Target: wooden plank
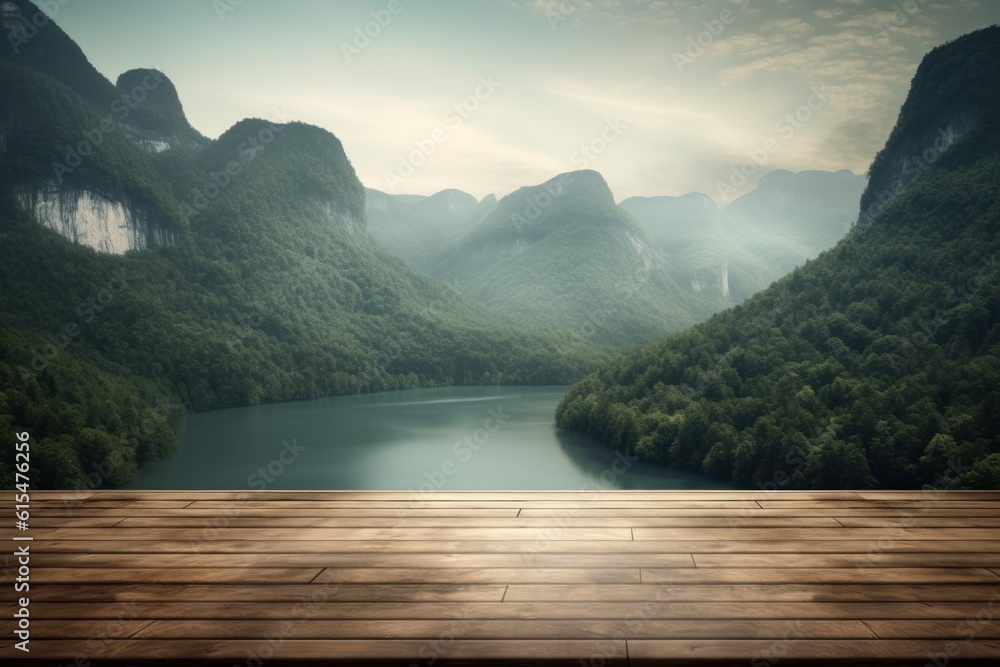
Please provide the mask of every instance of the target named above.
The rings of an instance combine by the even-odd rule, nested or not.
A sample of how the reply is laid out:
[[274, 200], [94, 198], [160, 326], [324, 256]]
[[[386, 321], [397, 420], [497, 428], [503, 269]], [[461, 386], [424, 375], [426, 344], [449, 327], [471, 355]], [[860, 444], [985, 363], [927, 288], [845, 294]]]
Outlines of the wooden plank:
[[[119, 639], [125, 639], [140, 636], [141, 630], [154, 623], [149, 620], [132, 620], [127, 617], [123, 619], [101, 620], [86, 620], [66, 619], [55, 621], [33, 621], [30, 626], [32, 643], [31, 648], [46, 640], [59, 639], [73, 639], [90, 641], [92, 645], [97, 645], [108, 640]], [[14, 626], [12, 622], [5, 620], [4, 624]], [[14, 633], [8, 631], [8, 636]]]
[[124, 521], [126, 517], [118, 516], [100, 517], [78, 516], [50, 516], [44, 513], [37, 513], [31, 516], [30, 523], [31, 528], [52, 528], [67, 527], [82, 528], [86, 527], [103, 528], [111, 528]]
[[[282, 510], [274, 509], [252, 509], [240, 508], [221, 512], [217, 509], [179, 508], [151, 508], [125, 509], [93, 508], [84, 503], [70, 509], [52, 508], [44, 510], [45, 517], [116, 517], [120, 519], [131, 517], [180, 517], [213, 519], [223, 522], [230, 518], [240, 517], [251, 518], [270, 518], [278, 514], [291, 518], [315, 517], [320, 518], [398, 518], [465, 517], [511, 518], [518, 517], [518, 508], [480, 509], [447, 508], [441, 509], [409, 509], [400, 507], [375, 509], [361, 507], [344, 509], [312, 509], [307, 507]], [[708, 510], [726, 517], [725, 510]]]
[[483, 569], [461, 568], [333, 568], [325, 570], [315, 578], [316, 583], [419, 584], [446, 583], [486, 584], [573, 583], [585, 584], [602, 583], [641, 583], [639, 568], [493, 568]]
[[978, 639], [1000, 639], [1000, 593], [991, 605], [985, 605], [965, 619], [942, 619], [926, 620], [922, 619], [904, 620], [868, 620], [867, 624], [881, 639], [922, 639], [965, 640], [971, 637]]
[[[95, 508], [124, 509], [134, 508], [155, 509], [184, 508], [193, 502], [184, 498], [176, 500], [151, 501], [141, 500], [102, 500], [98, 498], [88, 498], [80, 504]], [[53, 500], [49, 501], [41, 500], [32, 500], [31, 504], [33, 509], [43, 512], [48, 509], [65, 509], [74, 505], [73, 501], [63, 500]]]
[[[31, 572], [31, 586], [49, 583], [92, 583], [134, 583], [138, 582], [153, 583], [252, 583], [269, 584], [278, 581], [285, 583], [309, 583], [321, 572], [322, 568], [185, 568], [178, 569], [136, 568], [101, 569], [97, 568], [52, 568], [32, 567]], [[14, 570], [1, 570], [0, 581], [5, 585], [12, 584], [15, 574]]]
[[1000, 500], [959, 500], [949, 497], [945, 499], [918, 501], [885, 499], [887, 500], [830, 501], [804, 500], [799, 501], [773, 500], [759, 500], [760, 505], [764, 508], [770, 508], [790, 510], [802, 508], [826, 508], [830, 507], [853, 508], [903, 508], [915, 512], [925, 507], [929, 508], [934, 507], [941, 509], [972, 509], [976, 508], [991, 509], [1000, 509]]
[[[582, 508], [573, 511], [573, 517], [626, 517], [637, 518], [707, 516], [727, 517], [731, 516], [748, 517], [808, 517], [812, 516], [845, 517], [884, 517], [899, 520], [916, 517], [996, 517], [996, 510], [977, 508], [945, 508], [927, 507], [914, 512], [904, 507], [889, 508], [823, 506], [808, 508], [749, 508], [736, 510], [728, 509], [683, 509], [679, 508], [633, 509]], [[567, 513], [565, 509], [526, 508], [521, 510], [519, 517], [563, 517]], [[142, 515], [165, 515], [175, 510], [150, 510]], [[186, 514], [198, 510], [189, 509], [178, 511]]]
[[758, 507], [738, 509], [661, 508], [619, 509], [581, 507], [570, 510], [545, 508], [483, 508], [479, 509], [457, 508], [409, 508], [401, 506], [376, 508], [362, 506], [336, 509], [307, 507], [281, 508], [236, 508], [226, 511], [192, 507], [178, 508], [95, 508], [83, 503], [70, 506], [46, 507], [43, 514], [47, 517], [73, 516], [114, 517], [195, 517], [224, 519], [230, 517], [267, 518], [279, 513], [288, 517], [348, 518], [353, 517], [419, 518], [440, 517], [477, 517], [568, 518], [608, 518], [721, 517], [882, 517], [902, 521], [912, 518], [954, 517], [958, 518], [975, 517], [996, 518], [996, 511], [989, 509], [940, 509], [931, 507], [912, 512], [904, 508], [844, 508], [832, 507], [779, 509]]
[[[531, 541], [586, 540], [632, 540], [632, 531], [628, 528], [532, 528], [440, 528], [328, 529], [277, 528], [250, 530], [235, 528], [211, 528], [216, 539], [239, 539], [249, 541], [354, 540], [358, 541], [455, 540], [514, 540]], [[31, 531], [36, 540], [156, 540], [177, 541], [196, 537], [191, 529], [173, 528], [154, 529], [121, 527], [110, 529], [45, 528]], [[693, 531], [706, 529], [689, 529]]]
[[768, 584], [757, 582], [749, 584], [655, 584], [647, 582], [641, 585], [565, 586], [512, 585], [508, 587], [504, 598], [504, 602], [609, 602], [616, 601], [636, 603], [663, 602], [730, 602], [743, 603], [751, 601], [778, 602], [797, 602], [801, 601], [862, 603], [867, 602], [972, 602], [976, 603], [987, 602], [994, 596], [996, 587], [992, 582], [980, 584], [898, 584], [866, 583], [852, 584], [782, 583]]
[[979, 568], [1000, 567], [1000, 553], [876, 553], [858, 554], [692, 554], [696, 565], [703, 568], [731, 568], [735, 567], [752, 568], [838, 568], [869, 567], [890, 568], [894, 567], [941, 568], [968, 567]]
[[1000, 518], [995, 515], [976, 517], [946, 515], [930, 517], [921, 515], [898, 518], [880, 517], [851, 517], [838, 514], [836, 518], [844, 527], [902, 528], [952, 527], [957, 528], [967, 527], [972, 528], [989, 528], [1000, 529]]
[[[777, 644], [773, 641], [721, 640], [686, 641], [654, 640], [631, 640], [628, 644], [630, 666], [637, 667], [671, 664], [665, 661], [689, 661], [676, 664], [728, 665], [747, 664], [751, 657], [756, 658], [760, 664], [806, 664], [791, 661], [816, 660], [827, 666], [834, 661], [861, 666], [886, 665], [917, 667], [930, 662], [929, 656], [946, 657], [944, 642], [931, 640], [884, 641], [880, 640], [800, 640], [796, 638], [794, 621], [790, 621], [788, 627], [788, 639]], [[946, 661], [952, 667], [962, 664], [961, 660], [995, 660], [1000, 658], [1000, 642], [975, 640], [962, 644], [959, 653]]]
[[656, 584], [683, 583], [837, 583], [852, 584], [868, 582], [873, 583], [936, 583], [940, 584], [963, 583], [1000, 583], [992, 572], [983, 568], [869, 568], [818, 569], [812, 568], [780, 569], [748, 568], [648, 569], [642, 569], [642, 582]]
[[[613, 491], [392, 492], [100, 491], [79, 502], [64, 495], [33, 495], [32, 590], [33, 638], [52, 651], [101, 634], [102, 627], [126, 619], [89, 659], [129, 663], [158, 646], [157, 657], [190, 665], [192, 656], [222, 663], [243, 662], [256, 643], [277, 630], [289, 667], [301, 658], [352, 665], [398, 656], [404, 664], [426, 661], [429, 643], [451, 632], [469, 664], [510, 652], [501, 662], [524, 663], [528, 644], [566, 664], [594, 663], [602, 654], [577, 655], [575, 648], [616, 642], [620, 663], [650, 663], [658, 651], [677, 650], [682, 663], [715, 651], [737, 665], [754, 659], [740, 650], [764, 645], [773, 657], [800, 665], [787, 646], [843, 654], [858, 664], [897, 661], [912, 647], [958, 643], [996, 663], [998, 623], [990, 607], [1000, 607], [1000, 493], [877, 492]], [[10, 613], [15, 593], [8, 584], [0, 588], [0, 605]], [[10, 584], [14, 562], [0, 556], [0, 582]], [[972, 619], [980, 623], [972, 643], [957, 629]], [[0, 647], [0, 657], [11, 656], [9, 640]], [[961, 653], [948, 663], [954, 667], [971, 654]]]
[[638, 617], [642, 619], [804, 619], [950, 619], [960, 621], [975, 617], [984, 607], [983, 602], [744, 602], [735, 605], [730, 602], [594, 602], [585, 605], [569, 602], [334, 602], [308, 599], [304, 602], [249, 601], [242, 604], [227, 602], [35, 602], [31, 612], [33, 620], [115, 620], [120, 618], [192, 620], [258, 619], [267, 620], [302, 619], [408, 620], [425, 619], [452, 620], [457, 618], [526, 620], [539, 619], [622, 619]]
[[[751, 500], [636, 500], [572, 499], [561, 501], [502, 500], [490, 501], [420, 501], [406, 502], [403, 507], [416, 509], [477, 508], [560, 508], [570, 510], [585, 507], [598, 507], [624, 509], [647, 508], [753, 509], [758, 506]], [[289, 509], [302, 508], [348, 508], [361, 507], [393, 509], [401, 505], [390, 501], [343, 500], [339, 501], [285, 501], [279, 505]], [[280, 509], [271, 501], [194, 501], [191, 507], [209, 509], [226, 510], [262, 508]], [[865, 506], [864, 501], [855, 501], [854, 506]], [[90, 500], [88, 504], [101, 505], [96, 501]]]
[[[273, 602], [446, 602], [457, 601], [480, 602], [625, 602], [633, 604], [655, 602], [849, 602], [853, 603], [876, 602], [959, 602], [986, 603], [995, 595], [995, 585], [917, 584], [713, 584], [709, 585], [687, 584], [516, 585], [438, 584], [408, 585], [356, 585], [333, 582], [316, 582], [311, 585], [292, 585], [273, 583], [267, 587], [266, 600]], [[263, 601], [261, 587], [256, 585], [168, 584], [89, 584], [72, 585], [41, 584], [32, 587], [32, 604], [64, 601], [71, 602], [203, 602], [250, 603]], [[2, 592], [10, 601], [14, 596], [9, 589]]]
[[748, 529], [678, 529], [656, 528], [634, 528], [633, 533], [635, 540], [693, 539], [697, 537], [710, 540], [860, 540], [882, 541], [896, 539], [943, 540], [996, 540], [1000, 534], [995, 529], [982, 529], [960, 528], [953, 529], [937, 528], [903, 528], [894, 530], [890, 535], [885, 529], [867, 528], [841, 528], [837, 529], [819, 528], [810, 529], [794, 528]]
[[187, 604], [197, 602], [220, 602], [231, 606], [235, 603], [254, 603], [266, 600], [268, 604], [285, 602], [317, 604], [342, 601], [357, 602], [501, 602], [507, 589], [507, 585], [478, 585], [449, 583], [422, 585], [355, 585], [319, 582], [306, 585], [293, 585], [272, 581], [264, 596], [260, 585], [244, 585], [239, 583], [226, 585], [204, 584], [80, 584], [40, 584], [31, 588], [32, 604], [68, 602], [161, 602], [165, 600]]
[[600, 518], [554, 517], [550, 518], [490, 517], [457, 517], [345, 518], [287, 517], [277, 513], [267, 517], [227, 517], [223, 519], [192, 517], [124, 517], [113, 519], [88, 519], [99, 523], [77, 524], [70, 518], [59, 520], [48, 519], [58, 527], [74, 527], [78, 525], [102, 526], [101, 521], [113, 526], [119, 521], [122, 528], [156, 528], [175, 527], [195, 529], [219, 527], [220, 523], [227, 528], [405, 528], [539, 528], [556, 527], [563, 528], [668, 527], [747, 528], [762, 527], [797, 527], [838, 528], [842, 526], [834, 517], [750, 517]]
[[[450, 635], [462, 639], [503, 639], [534, 640], [631, 638], [700, 638], [745, 639], [759, 638], [780, 639], [788, 630], [788, 620], [717, 620], [709, 624], [699, 621], [681, 620], [659, 621], [639, 619], [565, 620], [488, 620], [460, 617], [443, 620], [403, 620], [399, 621], [355, 620], [322, 621], [300, 620], [291, 621], [291, 633], [298, 639], [417, 639]], [[188, 621], [157, 620], [143, 628], [135, 635], [135, 639], [253, 639], [269, 636], [280, 636], [283, 622], [266, 620]], [[827, 620], [818, 621], [796, 621], [798, 635], [809, 638], [874, 638], [872, 631], [860, 621]], [[57, 632], [58, 621], [40, 621], [32, 626], [40, 633], [50, 626]], [[79, 622], [97, 627], [106, 622]]]
[[980, 490], [918, 490], [914, 491], [894, 490], [881, 490], [879, 491], [862, 491], [852, 492], [859, 498], [876, 501], [890, 499], [895, 500], [918, 501], [933, 501], [950, 499], [969, 500], [990, 500], [995, 501], [1000, 500], [1000, 491]]
[[[155, 559], [157, 566], [167, 568], [329, 568], [359, 567], [382, 568], [582, 568], [695, 567], [694, 562], [689, 554], [624, 553], [598, 554], [523, 553], [468, 554], [452, 553], [391, 553], [371, 554], [320, 552], [316, 553], [214, 554], [156, 554]], [[150, 565], [149, 554], [60, 554], [38, 553], [32, 557], [33, 567], [139, 568]]]
[[[459, 665], [476, 665], [491, 661], [495, 664], [512, 664], [521, 663], [543, 665], [578, 665], [580, 661], [599, 660], [604, 667], [625, 667], [627, 663], [625, 640], [559, 640], [555, 641], [481, 640], [405, 640], [381, 639], [377, 642], [365, 640], [305, 640], [282, 637], [280, 642], [256, 637], [255, 641], [239, 640], [118, 640], [103, 645], [99, 659], [108, 661], [153, 660], [193, 665], [195, 660], [224, 662], [228, 667], [234, 661], [245, 664], [249, 656], [269, 655], [267, 666], [273, 667], [281, 661], [310, 661], [324, 665], [334, 662], [346, 665], [384, 664], [391, 660], [403, 665], [415, 662], [425, 664], [433, 657], [436, 664]], [[73, 660], [80, 655], [80, 642], [76, 640], [49, 640], [32, 647], [32, 660]], [[23, 659], [23, 654], [14, 652], [11, 641], [0, 645], [0, 658]]]
[[844, 553], [853, 554], [886, 553], [982, 553], [1000, 551], [1000, 540], [971, 540], [967, 541], [890, 539], [878, 540], [719, 541], [703, 540], [580, 541], [576, 540], [544, 541], [481, 540], [401, 541], [314, 540], [274, 542], [256, 540], [218, 539], [209, 531], [195, 531], [182, 541], [136, 540], [37, 540], [46, 554], [67, 553], [93, 554], [110, 553], [386, 553], [605, 553]]

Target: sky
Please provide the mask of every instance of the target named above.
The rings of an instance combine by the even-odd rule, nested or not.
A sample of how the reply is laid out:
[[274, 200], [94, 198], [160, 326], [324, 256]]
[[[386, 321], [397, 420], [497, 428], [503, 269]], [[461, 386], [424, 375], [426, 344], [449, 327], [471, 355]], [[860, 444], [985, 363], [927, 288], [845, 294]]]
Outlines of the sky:
[[498, 196], [579, 168], [601, 171], [617, 198], [705, 192], [722, 205], [751, 188], [768, 171], [813, 169], [865, 171], [891, 131], [921, 57], [934, 46], [1000, 21], [1000, 3], [988, 0], [203, 0], [53, 0], [49, 12], [109, 80], [134, 67], [156, 67], [175, 83], [191, 124], [213, 139], [246, 116], [309, 123], [328, 129], [341, 140], [364, 185], [395, 194], [430, 194], [448, 188]]

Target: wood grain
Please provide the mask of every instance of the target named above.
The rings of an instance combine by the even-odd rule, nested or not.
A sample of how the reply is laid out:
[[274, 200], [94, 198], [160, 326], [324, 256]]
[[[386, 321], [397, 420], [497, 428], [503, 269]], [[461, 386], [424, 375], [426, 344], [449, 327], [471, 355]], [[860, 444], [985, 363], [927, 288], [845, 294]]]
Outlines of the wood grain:
[[38, 491], [31, 498], [31, 661], [13, 648], [16, 557], [0, 554], [0, 664], [70, 664], [82, 654], [95, 667], [130, 664], [227, 666], [266, 655], [268, 665], [480, 665], [728, 665], [767, 664], [920, 665], [954, 647], [948, 666], [1000, 664], [1000, 492], [526, 491], [371, 492], [361, 491]]

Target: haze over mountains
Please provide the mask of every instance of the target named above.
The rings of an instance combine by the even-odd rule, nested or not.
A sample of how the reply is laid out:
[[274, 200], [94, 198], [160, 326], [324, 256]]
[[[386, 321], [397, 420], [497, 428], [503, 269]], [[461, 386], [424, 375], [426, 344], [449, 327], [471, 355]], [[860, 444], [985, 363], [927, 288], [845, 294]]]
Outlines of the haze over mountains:
[[[997, 216], [998, 29], [983, 30], [929, 54], [896, 127], [867, 181], [851, 172], [771, 172], [751, 192], [720, 209], [707, 195], [633, 197], [620, 202], [597, 170], [575, 171], [483, 201], [455, 189], [426, 197], [391, 195], [363, 187], [339, 138], [325, 129], [281, 118], [241, 120], [213, 141], [192, 127], [168, 75], [152, 69], [131, 69], [111, 84], [52, 20], [31, 38], [0, 43], [0, 223], [3, 245], [0, 339], [0, 425], [31, 430], [40, 486], [122, 486], [177, 445], [167, 420], [176, 413], [369, 391], [464, 384], [567, 384], [580, 379], [559, 408], [558, 423], [649, 459], [750, 484], [766, 484], [787, 466], [787, 452], [802, 450], [803, 466], [782, 477], [793, 487], [906, 486], [940, 482], [949, 460], [986, 461], [999, 449], [1000, 298], [993, 293]], [[39, 10], [29, 0], [15, 0], [3, 15], [8, 32]], [[913, 169], [927, 142], [938, 142], [937, 158]], [[618, 360], [616, 354], [676, 334]], [[988, 471], [960, 482], [976, 486]]]
[[[556, 414], [560, 426], [592, 435], [617, 448], [681, 468], [706, 472], [763, 488], [1000, 487], [1000, 197], [1000, 29], [995, 26], [968, 35], [929, 52], [919, 68], [895, 129], [875, 161], [862, 201], [866, 215], [835, 248], [795, 271], [758, 295], [696, 327], [614, 362], [573, 386]], [[788, 229], [793, 217], [776, 222]]]
[[370, 234], [379, 244], [472, 298], [491, 307], [527, 314], [549, 325], [574, 331], [582, 338], [605, 345], [646, 343], [666, 333], [680, 330], [746, 298], [838, 241], [858, 217], [858, 203], [866, 179], [846, 172], [774, 172], [763, 178], [759, 187], [720, 210], [709, 196], [697, 192], [679, 197], [634, 197], [617, 204], [601, 174], [590, 171], [562, 174], [544, 184], [522, 188], [497, 202], [492, 195], [478, 204], [473, 196], [451, 190], [421, 200], [368, 190], [367, 203]]

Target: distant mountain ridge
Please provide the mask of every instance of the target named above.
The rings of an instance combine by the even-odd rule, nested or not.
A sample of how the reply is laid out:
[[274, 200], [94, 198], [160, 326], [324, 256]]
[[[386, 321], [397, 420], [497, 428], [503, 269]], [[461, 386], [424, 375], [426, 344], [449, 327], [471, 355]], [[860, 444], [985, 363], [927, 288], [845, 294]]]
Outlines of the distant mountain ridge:
[[459, 290], [487, 306], [529, 315], [534, 320], [575, 332], [580, 338], [615, 345], [636, 343], [694, 322], [683, 306], [684, 294], [666, 273], [658, 270], [660, 262], [648, 239], [629, 214], [616, 205], [608, 184], [598, 172], [585, 170], [561, 175], [538, 186], [523, 187], [501, 199], [493, 211], [476, 224], [467, 227], [436, 253], [430, 268], [431, 274], [456, 286]]
[[[481, 206], [493, 210], [488, 215], [466, 214], [443, 232], [435, 232], [432, 222], [411, 217], [391, 228], [372, 207], [389, 207], [388, 195], [369, 196], [369, 217], [380, 222], [371, 235], [385, 247], [484, 304], [522, 313], [580, 333], [589, 340], [615, 345], [647, 342], [665, 333], [680, 330], [754, 294], [795, 267], [832, 246], [854, 223], [865, 178], [846, 172], [775, 172], [765, 177], [758, 188], [721, 210], [706, 194], [692, 193], [678, 197], [633, 197], [616, 204], [610, 187], [598, 172], [582, 171], [560, 175], [541, 185], [521, 188], [496, 203], [485, 200]], [[399, 216], [400, 202], [393, 201], [394, 215]], [[446, 219], [446, 212], [437, 212], [438, 221]]]
[[491, 195], [478, 202], [472, 195], [453, 189], [445, 190], [426, 197], [393, 195], [366, 187], [366, 206], [369, 223], [368, 230], [372, 238], [383, 247], [425, 271], [429, 270], [433, 257], [453, 236], [482, 219], [496, 208], [496, 197]]

